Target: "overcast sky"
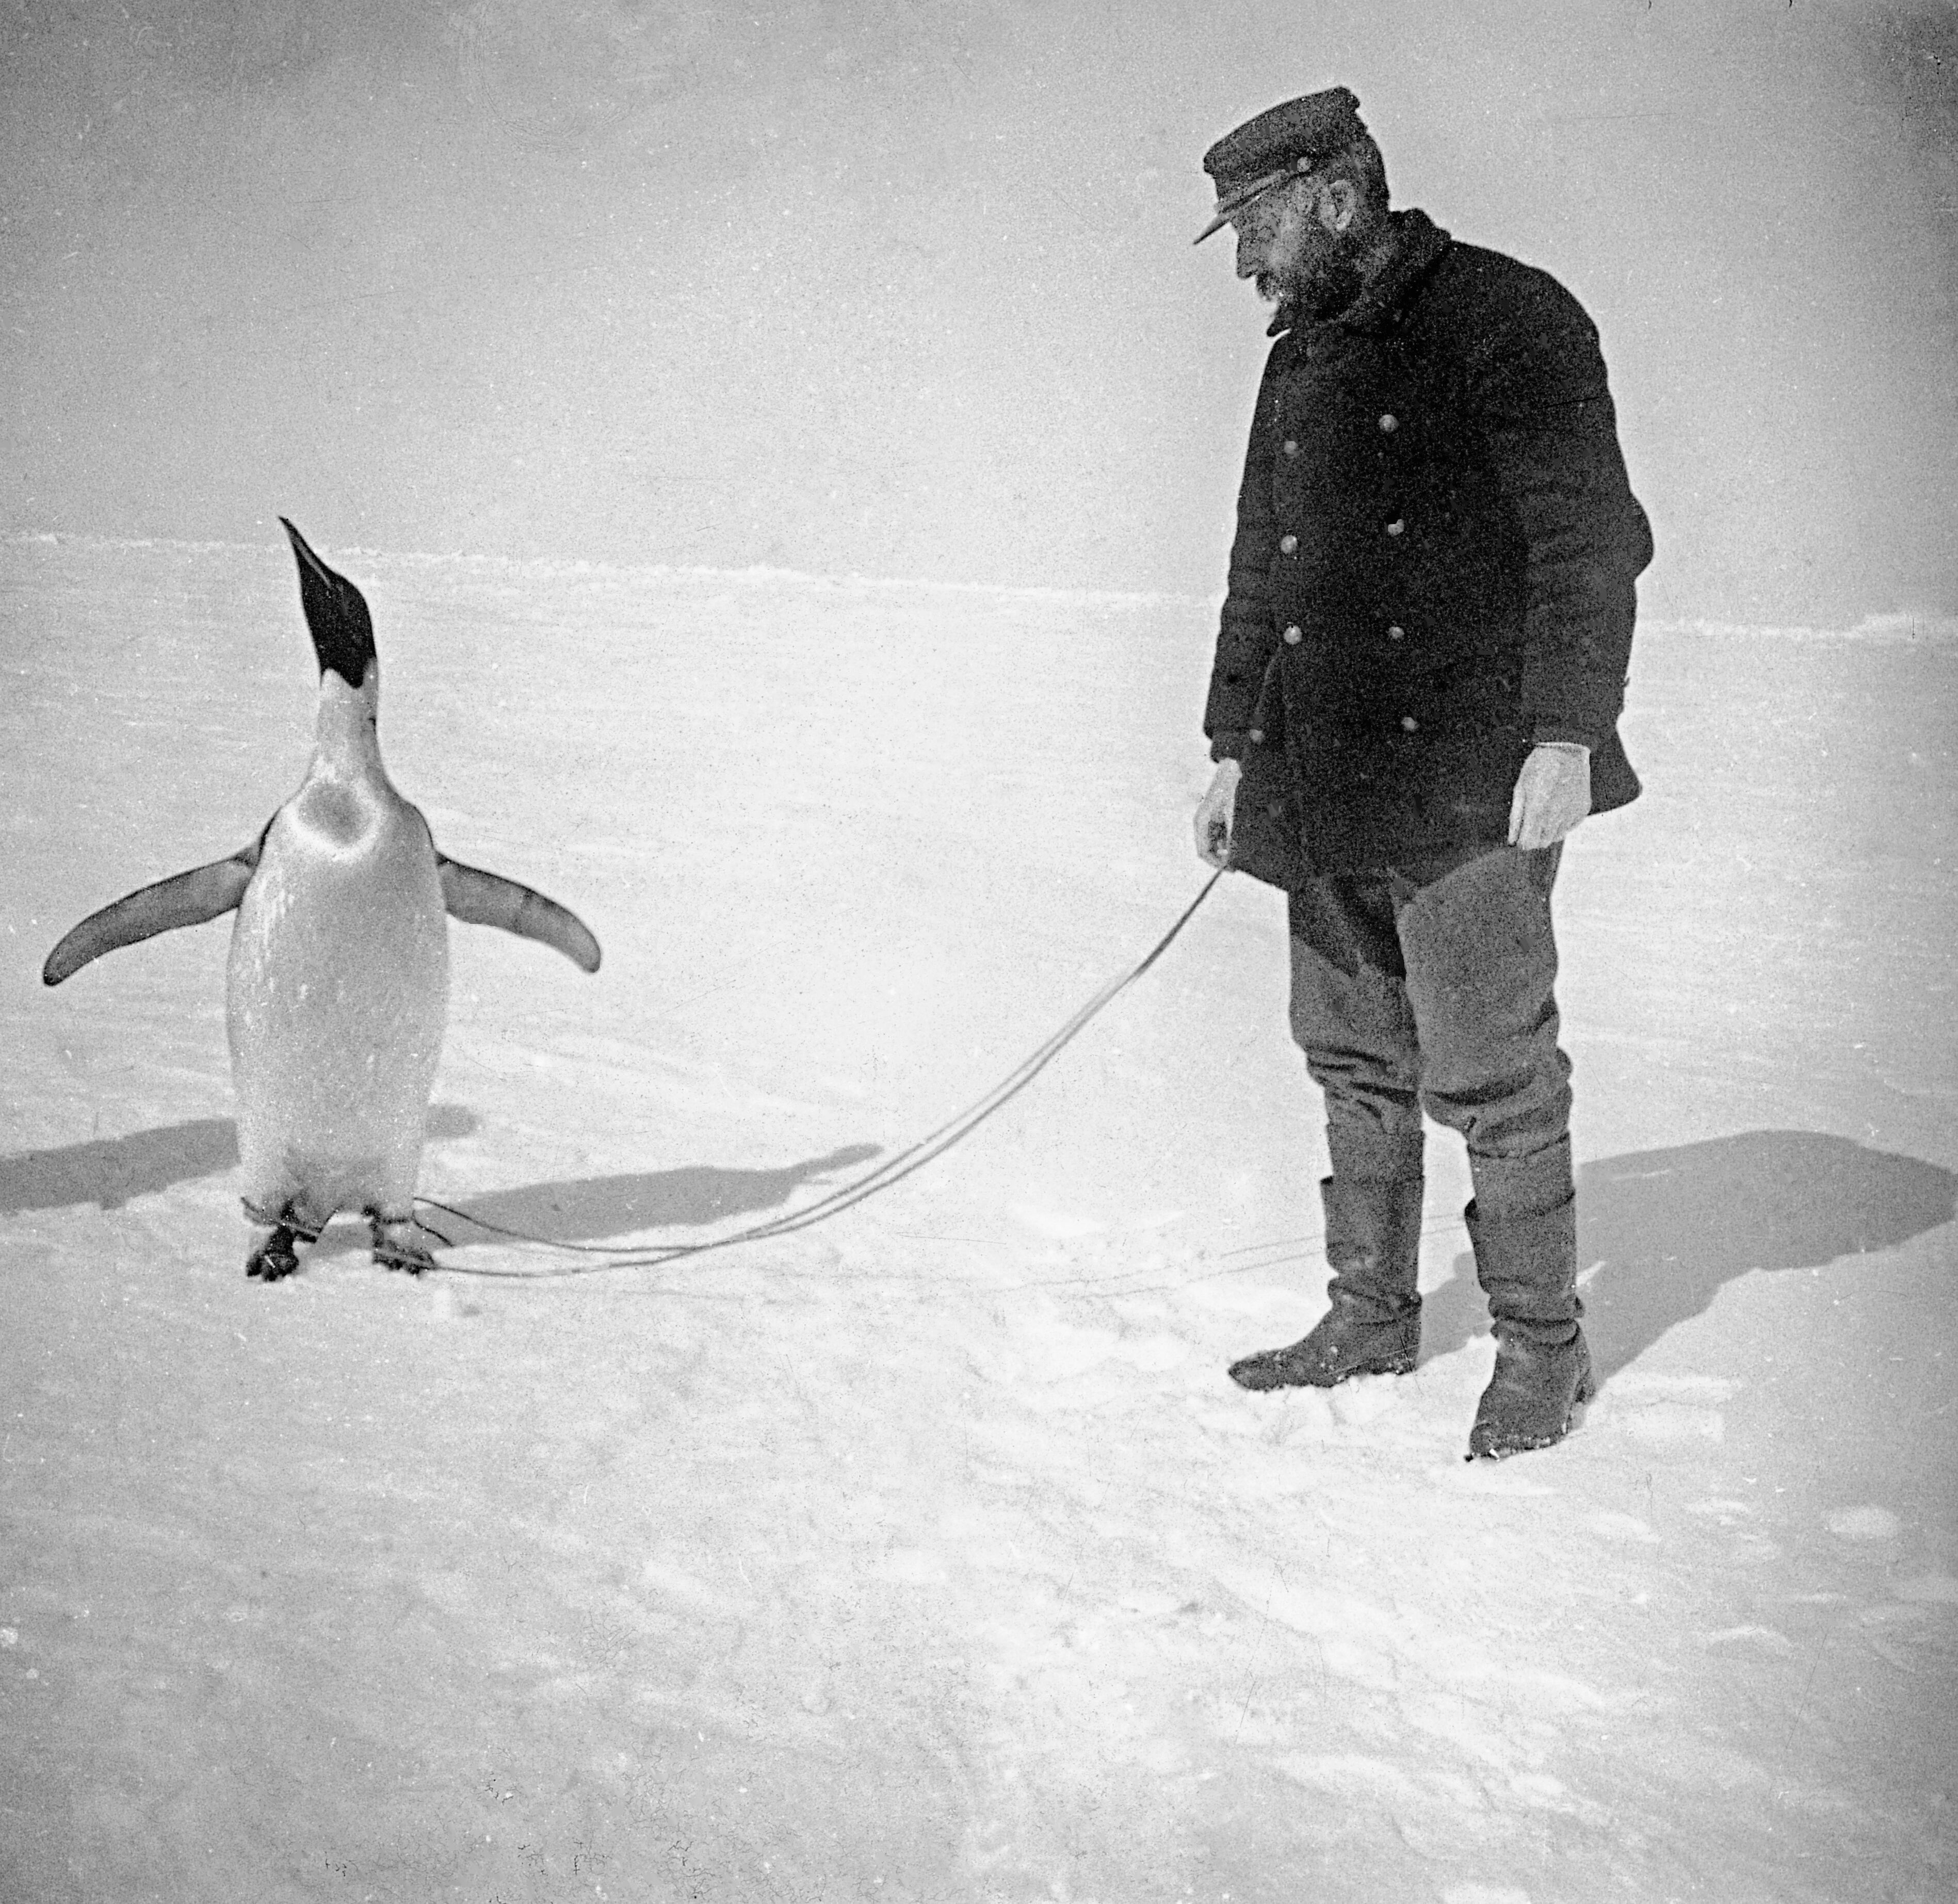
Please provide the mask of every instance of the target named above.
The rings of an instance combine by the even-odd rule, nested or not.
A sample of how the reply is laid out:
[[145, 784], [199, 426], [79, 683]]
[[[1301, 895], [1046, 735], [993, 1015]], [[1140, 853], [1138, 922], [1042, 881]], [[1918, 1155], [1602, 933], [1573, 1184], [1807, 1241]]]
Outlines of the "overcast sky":
[[1353, 85], [1385, 153], [1396, 201], [1554, 272], [1586, 303], [1603, 332], [1633, 477], [1660, 540], [1645, 600], [1661, 614], [1846, 626], [1871, 613], [1958, 612], [1958, 9], [1947, 0], [1471, 0], [1282, 5], [1249, 1], [757, 1], [733, 10], [702, 0], [345, 0], [328, 9], [282, 0], [0, 0], [0, 529], [266, 540], [284, 512], [321, 545], [746, 565], [1209, 594], [1218, 589], [1264, 322], [1222, 239], [1193, 249], [1210, 196], [1199, 160], [1212, 138], [1276, 100], [1337, 81]]

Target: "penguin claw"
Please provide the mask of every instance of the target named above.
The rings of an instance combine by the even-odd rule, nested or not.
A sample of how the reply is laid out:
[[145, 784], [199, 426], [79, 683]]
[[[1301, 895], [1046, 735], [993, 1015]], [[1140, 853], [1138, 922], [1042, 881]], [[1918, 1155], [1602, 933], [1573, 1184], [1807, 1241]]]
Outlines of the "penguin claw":
[[439, 1266], [420, 1238], [420, 1226], [412, 1218], [388, 1222], [377, 1218], [372, 1220], [372, 1259], [378, 1266], [418, 1277]]
[[245, 1272], [248, 1277], [271, 1283], [296, 1272], [298, 1265], [294, 1247], [294, 1232], [281, 1225], [252, 1249], [248, 1256]]

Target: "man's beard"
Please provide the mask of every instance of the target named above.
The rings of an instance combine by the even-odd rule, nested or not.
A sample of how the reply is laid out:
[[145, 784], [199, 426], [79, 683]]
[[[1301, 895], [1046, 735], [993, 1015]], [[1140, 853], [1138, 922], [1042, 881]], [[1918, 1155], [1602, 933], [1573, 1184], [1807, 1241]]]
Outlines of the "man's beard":
[[1323, 321], [1345, 309], [1358, 296], [1362, 285], [1359, 247], [1342, 234], [1315, 257], [1283, 274], [1266, 271], [1258, 274], [1254, 282], [1259, 295], [1290, 317], [1309, 322]]

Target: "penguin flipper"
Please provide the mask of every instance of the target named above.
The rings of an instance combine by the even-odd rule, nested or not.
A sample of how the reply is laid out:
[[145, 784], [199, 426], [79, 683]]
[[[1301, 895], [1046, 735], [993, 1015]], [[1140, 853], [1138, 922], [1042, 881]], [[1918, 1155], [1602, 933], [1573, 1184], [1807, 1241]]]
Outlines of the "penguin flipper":
[[447, 911], [462, 922], [489, 925], [540, 942], [556, 949], [588, 974], [598, 970], [601, 955], [598, 942], [581, 921], [566, 908], [520, 883], [437, 854], [438, 865]]
[[237, 908], [258, 865], [262, 838], [231, 857], [179, 874], [131, 892], [86, 918], [65, 935], [49, 955], [41, 974], [46, 986], [57, 986], [81, 968], [109, 952], [147, 939], [165, 931], [201, 924]]

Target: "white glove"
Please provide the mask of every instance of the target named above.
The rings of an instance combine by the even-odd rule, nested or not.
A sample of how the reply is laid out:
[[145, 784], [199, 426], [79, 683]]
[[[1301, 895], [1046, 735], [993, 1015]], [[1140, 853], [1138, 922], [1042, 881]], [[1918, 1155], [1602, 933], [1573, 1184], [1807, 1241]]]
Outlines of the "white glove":
[[1508, 835], [1509, 844], [1526, 851], [1551, 846], [1568, 835], [1591, 811], [1589, 749], [1579, 743], [1545, 742], [1536, 743], [1520, 771], [1513, 795]]
[[1215, 868], [1224, 869], [1228, 863], [1234, 813], [1234, 800], [1242, 769], [1238, 761], [1228, 759], [1219, 762], [1211, 785], [1196, 810], [1193, 825], [1196, 850], [1199, 859]]

